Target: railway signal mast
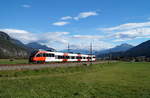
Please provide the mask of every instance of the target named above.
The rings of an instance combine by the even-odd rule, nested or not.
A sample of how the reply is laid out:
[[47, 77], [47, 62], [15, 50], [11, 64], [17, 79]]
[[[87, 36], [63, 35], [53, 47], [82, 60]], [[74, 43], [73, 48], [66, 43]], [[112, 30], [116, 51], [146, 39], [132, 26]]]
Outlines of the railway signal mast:
[[92, 66], [92, 50], [93, 52], [92, 47], [92, 41], [90, 44], [90, 50], [91, 60], [90, 61]]
[[70, 47], [68, 42], [68, 54], [70, 51]]

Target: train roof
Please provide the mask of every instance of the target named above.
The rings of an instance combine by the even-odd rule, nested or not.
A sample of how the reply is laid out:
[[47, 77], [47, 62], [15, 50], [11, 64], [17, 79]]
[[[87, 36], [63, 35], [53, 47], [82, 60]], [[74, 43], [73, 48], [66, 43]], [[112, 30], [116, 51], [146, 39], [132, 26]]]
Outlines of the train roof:
[[[37, 52], [48, 53], [52, 53], [60, 55], [62, 55], [66, 53], [66, 54], [74, 56], [79, 55], [85, 56], [89, 56], [91, 54], [84, 54], [74, 53], [62, 52], [52, 51], [40, 50]], [[94, 56], [96, 55], [91, 55]]]

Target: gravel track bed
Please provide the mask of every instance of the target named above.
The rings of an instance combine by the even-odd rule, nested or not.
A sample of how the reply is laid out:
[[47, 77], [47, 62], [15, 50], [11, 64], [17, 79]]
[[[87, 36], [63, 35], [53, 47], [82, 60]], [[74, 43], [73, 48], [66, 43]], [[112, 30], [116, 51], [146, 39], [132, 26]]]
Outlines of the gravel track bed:
[[[38, 69], [52, 67], [62, 67], [77, 66], [87, 66], [91, 64], [91, 62], [78, 62], [74, 63], [57, 63], [43, 64], [1, 64], [0, 66], [0, 70], [17, 70], [28, 69], [32, 69], [30, 70], [34, 69]], [[92, 62], [92, 64], [96, 64], [103, 63], [105, 62]]]

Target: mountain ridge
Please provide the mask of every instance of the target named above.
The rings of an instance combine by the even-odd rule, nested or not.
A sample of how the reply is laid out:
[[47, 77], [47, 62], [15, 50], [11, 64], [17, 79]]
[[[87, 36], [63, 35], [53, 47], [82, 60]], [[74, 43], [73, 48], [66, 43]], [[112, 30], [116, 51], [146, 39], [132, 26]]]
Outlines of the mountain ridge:
[[134, 47], [134, 46], [131, 45], [126, 43], [123, 43], [123, 44], [115, 46], [114, 48], [107, 49], [99, 51], [97, 51], [97, 54], [105, 54], [111, 52], [123, 52], [128, 50]]
[[41, 49], [51, 51], [56, 51], [56, 50], [52, 48], [45, 45], [41, 45], [41, 44], [36, 42], [32, 42], [27, 44], [26, 45], [26, 46], [37, 50]]
[[14, 43], [12, 38], [7, 34], [4, 32], [0, 31], [0, 58], [27, 58], [29, 54], [29, 53], [27, 49], [18, 45]]

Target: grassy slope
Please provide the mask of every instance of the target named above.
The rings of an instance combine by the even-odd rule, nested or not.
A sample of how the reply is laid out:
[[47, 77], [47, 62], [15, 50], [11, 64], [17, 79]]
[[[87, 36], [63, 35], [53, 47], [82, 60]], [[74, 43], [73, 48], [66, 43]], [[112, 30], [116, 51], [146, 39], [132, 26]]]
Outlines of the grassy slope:
[[0, 97], [5, 98], [17, 98], [15, 97], [22, 98], [38, 98], [72, 98], [108, 98], [106, 97], [113, 98], [119, 97], [124, 98], [149, 98], [150, 96], [150, 63], [132, 63], [118, 62], [120, 63], [102, 64], [94, 65], [89, 67], [59, 68], [52, 68], [40, 70], [28, 71], [4, 71], [0, 72]]

